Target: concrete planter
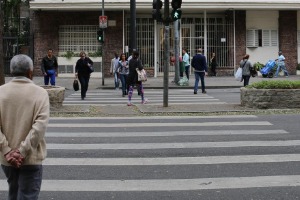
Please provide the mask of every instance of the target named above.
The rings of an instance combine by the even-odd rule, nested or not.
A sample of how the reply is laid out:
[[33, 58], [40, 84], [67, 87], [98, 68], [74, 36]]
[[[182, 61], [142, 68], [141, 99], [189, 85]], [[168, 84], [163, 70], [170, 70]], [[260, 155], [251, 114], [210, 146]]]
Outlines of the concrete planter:
[[300, 75], [300, 70], [297, 70], [296, 74], [299, 75]]
[[62, 104], [64, 100], [65, 96], [64, 97], [65, 92], [65, 88], [64, 87], [56, 86], [40, 86], [42, 87], [48, 92], [50, 104], [50, 107], [58, 108], [62, 107]]
[[241, 92], [241, 105], [244, 106], [252, 108], [266, 109], [287, 108], [300, 108], [300, 89], [250, 89], [242, 87], [240, 90]]

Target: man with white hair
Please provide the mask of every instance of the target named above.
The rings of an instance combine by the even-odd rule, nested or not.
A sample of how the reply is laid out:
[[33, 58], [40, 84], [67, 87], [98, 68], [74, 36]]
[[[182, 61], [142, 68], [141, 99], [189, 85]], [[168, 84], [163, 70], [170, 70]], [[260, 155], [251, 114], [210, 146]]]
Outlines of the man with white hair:
[[8, 199], [13, 200], [21, 199], [26, 200], [38, 199], [42, 180], [42, 162], [46, 157], [46, 144], [44, 138], [49, 118], [49, 99], [48, 94], [45, 89], [36, 85], [31, 81], [32, 77], [33, 63], [30, 57], [23, 55], [17, 55], [12, 58], [10, 66], [11, 73], [14, 77], [10, 82], [0, 87], [0, 158], [1, 166], [7, 178], [9, 188]]

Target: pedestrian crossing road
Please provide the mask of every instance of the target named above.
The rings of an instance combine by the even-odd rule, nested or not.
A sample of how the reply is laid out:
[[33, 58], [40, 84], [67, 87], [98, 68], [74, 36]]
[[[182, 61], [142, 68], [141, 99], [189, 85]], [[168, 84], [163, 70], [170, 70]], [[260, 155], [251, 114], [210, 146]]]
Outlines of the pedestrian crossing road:
[[[39, 199], [60, 199], [64, 200], [77, 199], [94, 199], [159, 200], [170, 199], [174, 200], [197, 199], [226, 199], [230, 200], [257, 199], [300, 199], [300, 137], [279, 125], [260, 116], [246, 115], [224, 116], [175, 116], [127, 117], [61, 118], [51, 118], [46, 135], [48, 154], [47, 159], [43, 162], [44, 170], [42, 188]], [[7, 199], [7, 184], [3, 172], [0, 170], [0, 199]]]
[[[126, 104], [128, 100], [127, 96], [123, 97], [121, 90], [88, 90], [85, 100], [81, 100], [81, 96], [80, 91], [73, 93], [66, 97], [64, 101], [64, 105], [80, 105], [85, 104], [85, 105], [114, 104]], [[192, 90], [180, 89], [170, 89], [169, 92], [168, 101], [170, 105], [180, 105], [185, 104], [183, 105], [194, 104], [224, 104], [227, 102], [223, 102], [218, 99], [213, 97], [209, 95], [200, 93], [196, 95], [194, 95]], [[161, 105], [163, 102], [163, 89], [146, 89], [145, 92], [145, 98], [149, 100], [147, 104], [154, 105]], [[141, 104], [141, 97], [139, 97], [136, 90], [134, 90], [132, 100], [133, 104]]]

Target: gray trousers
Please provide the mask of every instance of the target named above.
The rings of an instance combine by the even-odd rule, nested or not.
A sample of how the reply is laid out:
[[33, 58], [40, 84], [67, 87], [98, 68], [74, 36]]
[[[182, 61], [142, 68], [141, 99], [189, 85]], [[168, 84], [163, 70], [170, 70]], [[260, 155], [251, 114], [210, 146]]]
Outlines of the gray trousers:
[[1, 165], [2, 168], [7, 178], [8, 186], [9, 184], [8, 200], [37, 200], [40, 191], [42, 180], [42, 175], [43, 169], [42, 165], [28, 165], [22, 166], [18, 169], [13, 167]]

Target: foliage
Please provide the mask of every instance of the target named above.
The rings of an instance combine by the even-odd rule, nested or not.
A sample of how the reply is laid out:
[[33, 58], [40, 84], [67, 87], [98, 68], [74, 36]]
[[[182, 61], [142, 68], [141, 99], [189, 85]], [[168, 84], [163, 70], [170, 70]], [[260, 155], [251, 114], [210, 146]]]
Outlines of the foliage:
[[90, 57], [101, 57], [102, 53], [99, 49], [98, 51], [94, 52], [89, 52], [86, 54]]
[[66, 54], [63, 54], [59, 56], [62, 57], [67, 57], [65, 58], [70, 59], [72, 57], [80, 57], [79, 53], [75, 53], [71, 51], [67, 51]]
[[246, 88], [264, 89], [300, 89], [300, 81], [291, 81], [285, 80], [283, 81], [278, 80], [274, 81], [263, 81], [254, 83], [250, 85], [246, 86]]
[[146, 68], [150, 68], [150, 65], [148, 64], [144, 64], [143, 67]]
[[298, 63], [297, 68], [297, 70], [300, 70], [300, 63]]
[[264, 67], [265, 67], [265, 65], [261, 63], [257, 62], [258, 63], [254, 63], [253, 66], [253, 68], [254, 66], [256, 70], [259, 71]]

